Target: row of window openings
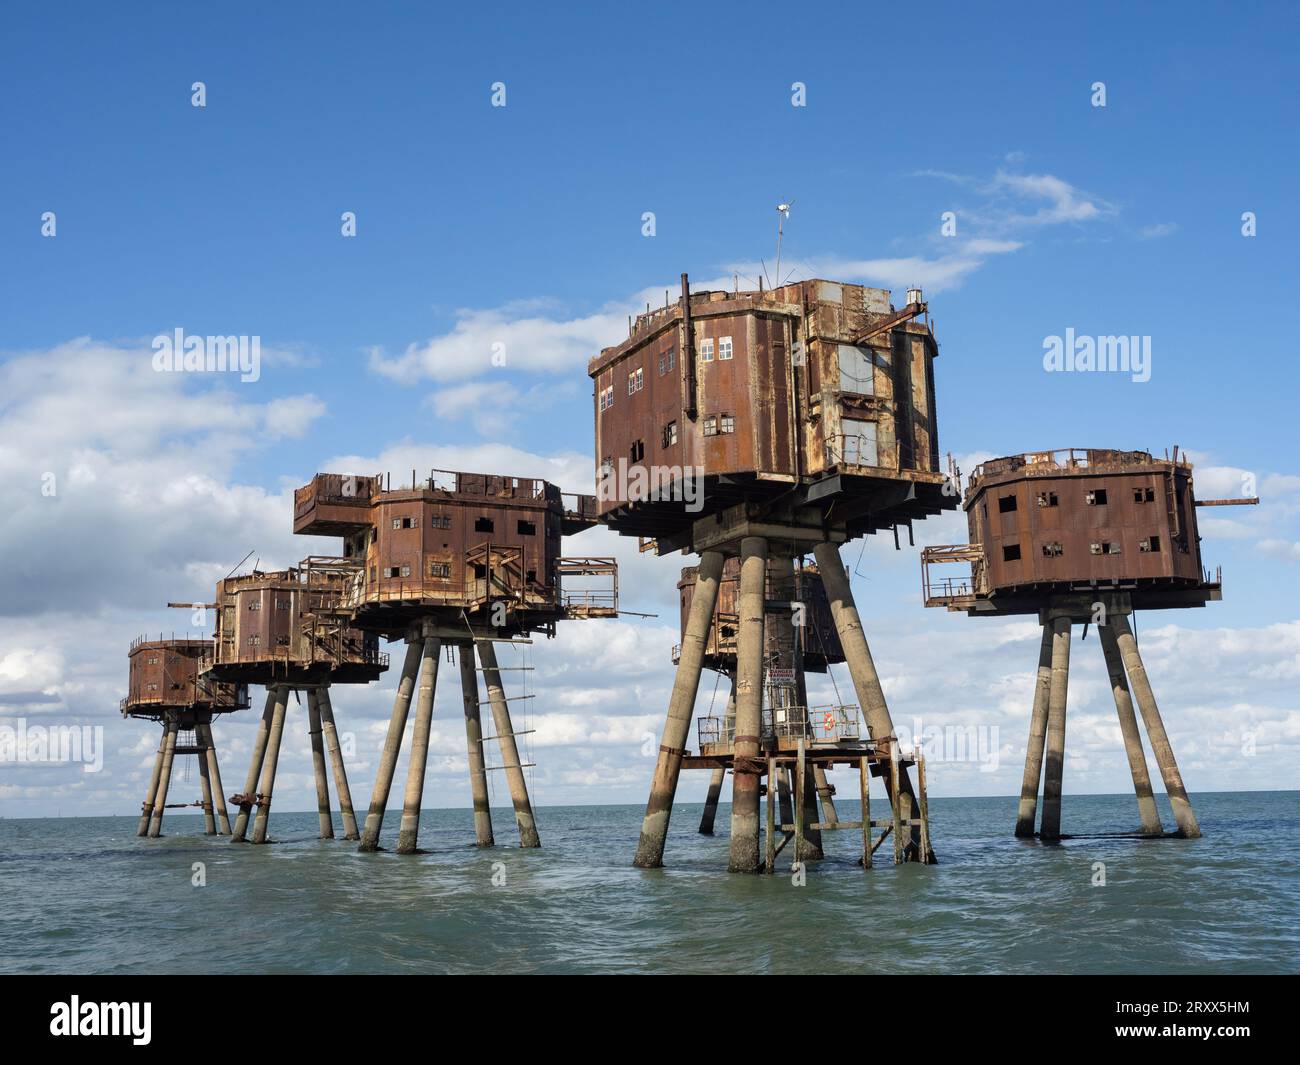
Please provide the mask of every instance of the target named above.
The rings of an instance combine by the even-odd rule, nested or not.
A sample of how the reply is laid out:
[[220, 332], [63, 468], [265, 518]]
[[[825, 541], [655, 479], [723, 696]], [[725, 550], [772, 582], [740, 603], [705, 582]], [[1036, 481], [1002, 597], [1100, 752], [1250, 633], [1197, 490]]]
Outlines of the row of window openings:
[[[278, 610], [287, 610], [291, 609], [291, 600], [285, 599], [276, 599], [274, 602], [274, 608]], [[253, 600], [247, 605], [250, 611], [256, 612], [262, 610], [262, 604], [261, 600]]]
[[[1108, 504], [1107, 489], [1097, 489], [1086, 493], [1085, 498], [1086, 505], [1103, 506]], [[1042, 507], [1057, 507], [1059, 503], [1058, 493], [1051, 491], [1037, 492], [1037, 506]], [[1147, 503], [1155, 501], [1155, 489], [1151, 487], [1133, 489], [1134, 503]], [[999, 513], [1015, 512], [1018, 508], [1017, 496], [1013, 494], [999, 497]]]
[[[703, 421], [703, 435], [707, 437], [734, 433], [735, 427], [734, 416], [727, 414], [717, 416], [708, 416]], [[664, 448], [674, 446], [678, 441], [678, 424], [674, 421], [667, 424], [662, 431], [661, 443]], [[643, 440], [638, 439], [630, 445], [629, 453], [631, 462], [643, 461], [645, 454], [645, 446]], [[613, 460], [607, 459], [602, 462], [602, 475], [607, 475], [613, 472]]]
[[[419, 517], [392, 518], [392, 526], [393, 530], [419, 528]], [[474, 532], [494, 532], [494, 520], [486, 517], [480, 517], [475, 520]], [[516, 528], [519, 535], [536, 535], [536, 522], [519, 519]], [[449, 529], [451, 525], [451, 518], [444, 516], [433, 515], [431, 519], [431, 528]]]
[[[420, 524], [418, 516], [411, 517], [395, 517], [391, 519], [391, 526], [393, 530], [418, 528]], [[449, 516], [443, 515], [430, 515], [429, 520], [429, 527], [439, 529], [450, 529], [452, 524]]]
[[[644, 367], [628, 372], [627, 381], [627, 394], [631, 396], [644, 389]], [[676, 367], [675, 348], [670, 348], [659, 355], [659, 375], [664, 376]], [[733, 358], [734, 350], [732, 337], [721, 337], [718, 342], [717, 357], [719, 361], [728, 361]], [[614, 387], [610, 385], [600, 391], [599, 398], [599, 410], [603, 412], [614, 405]], [[700, 341], [699, 354], [701, 361], [706, 362], [714, 361], [714, 343], [711, 337]]]
[[[251, 647], [261, 646], [261, 638], [260, 634], [253, 634], [247, 637], [247, 645]], [[290, 641], [288, 635], [281, 634], [275, 637], [276, 646], [288, 646]]]
[[[442, 563], [430, 560], [428, 567], [428, 577], [435, 579], [450, 579], [452, 575], [451, 563]], [[397, 566], [385, 567], [383, 571], [385, 578], [409, 578], [411, 574], [411, 566], [407, 564]], [[481, 579], [486, 576], [485, 567], [475, 564], [474, 569], [474, 576]], [[526, 580], [531, 583], [536, 583], [536, 570], [527, 570], [526, 575]], [[374, 568], [370, 574], [374, 579]]]
[[[1095, 555], [1121, 555], [1121, 545], [1116, 542], [1099, 541], [1090, 543], [1090, 554]], [[1139, 541], [1139, 552], [1144, 553], [1157, 553], [1161, 550], [1159, 537], [1154, 535]], [[1041, 550], [1044, 557], [1062, 557], [1064, 553], [1061, 542], [1048, 542], [1041, 545]], [[1003, 545], [1003, 561], [1008, 562], [1021, 560], [1020, 544]]]

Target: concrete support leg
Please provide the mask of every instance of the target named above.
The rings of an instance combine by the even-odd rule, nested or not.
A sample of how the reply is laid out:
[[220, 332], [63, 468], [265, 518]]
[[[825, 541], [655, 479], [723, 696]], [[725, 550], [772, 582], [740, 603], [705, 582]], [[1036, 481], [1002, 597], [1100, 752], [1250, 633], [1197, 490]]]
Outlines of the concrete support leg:
[[817, 796], [821, 804], [821, 819], [828, 824], [838, 824], [838, 817], [833, 798], [834, 790], [828, 779], [825, 767], [819, 764], [814, 764], [812, 774]]
[[724, 768], [719, 767], [712, 770], [707, 794], [698, 832], [704, 835], [713, 835], [716, 817], [717, 808], [725, 779], [726, 772]]
[[269, 686], [262, 716], [254, 741], [248, 770], [232, 834], [232, 842], [241, 842], [245, 840], [256, 790], [264, 759], [276, 702], [276, 689]]
[[143, 837], [147, 835], [152, 815], [165, 756], [166, 744], [168, 729], [164, 723], [160, 733], [160, 740], [140, 818], [137, 831], [137, 837]]
[[[713, 835], [717, 809], [726, 774], [725, 768], [717, 768], [712, 771], [707, 795], [699, 829], [700, 834]], [[735, 676], [729, 676], [729, 693], [727, 705], [724, 715], [724, 722], [730, 726], [734, 726], [735, 710]]]
[[364, 853], [378, 850], [379, 836], [400, 750], [420, 662], [422, 639], [409, 640], [377, 773], [367, 816], [358, 849]]
[[203, 805], [204, 835], [217, 835], [213, 794], [207, 748], [202, 723], [197, 723], [195, 729], [196, 746], [200, 748], [198, 759], [201, 783], [201, 796]]
[[1052, 621], [1052, 647], [1046, 740], [1046, 753], [1043, 792], [1043, 805], [1040, 834], [1042, 839], [1052, 841], [1059, 840], [1060, 834], [1068, 681], [1072, 624], [1068, 617], [1059, 617]]
[[906, 849], [903, 836], [901, 804], [898, 800], [901, 790], [900, 781], [905, 775], [902, 767], [899, 744], [895, 742], [890, 744], [890, 770], [888, 791], [891, 797], [892, 825], [892, 833], [894, 848], [894, 865], [902, 864], [906, 859]]
[[359, 840], [359, 832], [333, 712], [328, 685], [317, 690], [317, 699], [320, 712], [323, 737], [332, 768], [340, 809], [344, 840]]
[[482, 848], [494, 846], [484, 754], [477, 673], [471, 644], [462, 644], [458, 651], [464, 710], [468, 762], [474, 817], [476, 845]]
[[438, 670], [442, 642], [436, 638], [426, 638], [423, 642], [414, 728], [396, 852], [400, 854], [416, 853], [419, 827]]
[[870, 760], [866, 757], [862, 757], [859, 761], [859, 788], [862, 830], [862, 855], [860, 862], [864, 870], [872, 868], [872, 831], [869, 784], [870, 778]]
[[[814, 553], [828, 597], [832, 613], [861, 708], [872, 738], [882, 739], [894, 736], [894, 728], [881, 683], [874, 664], [839, 551], [834, 544], [823, 542], [815, 546]], [[900, 806], [902, 818], [912, 818], [916, 803], [910, 775], [904, 768], [899, 776], [899, 795], [890, 794], [891, 806]], [[933, 851], [922, 851], [919, 826], [911, 826], [906, 849], [909, 858], [931, 863], [936, 861]]]
[[1098, 631], [1115, 702], [1122, 735], [1134, 785], [1140, 816], [1140, 831], [1145, 835], [1161, 835], [1163, 829], [1154, 796], [1123, 661], [1114, 629], [1109, 625], [1098, 625]]
[[319, 830], [319, 839], [334, 839], [334, 834], [328, 780], [325, 758], [322, 724], [316, 689], [307, 689], [309, 732], [317, 799]]
[[219, 835], [231, 836], [231, 827], [220, 773], [218, 756], [210, 721], [202, 725], [202, 734], [207, 749], [206, 755], [213, 792], [214, 804], [219, 824]]
[[516, 820], [521, 848], [540, 848], [540, 839], [531, 805], [525, 776], [502, 682], [494, 645], [486, 641], [478, 643], [478, 653], [493, 717], [494, 731], [497, 737]]
[[669, 706], [634, 864], [642, 868], [657, 868], [661, 866], [670, 817], [698, 689], [704, 652], [716, 604], [723, 561], [721, 552], [705, 551], [701, 557]]
[[741, 566], [738, 597], [736, 720], [734, 743], [731, 827], [729, 872], [754, 873], [761, 871], [759, 828], [759, 796], [761, 777], [759, 758], [763, 693], [767, 542], [763, 537], [745, 537], [741, 542]]
[[794, 818], [794, 810], [792, 800], [792, 789], [790, 768], [786, 767], [777, 767], [777, 782], [778, 808], [781, 826], [793, 824]]
[[1110, 620], [1135, 698], [1164, 783], [1165, 788], [1180, 835], [1186, 838], [1200, 838], [1201, 832], [1187, 794], [1135, 639], [1126, 616], [1112, 613]]
[[1044, 624], [1040, 648], [1020, 801], [1014, 836], [1021, 838], [1030, 838], [1034, 835], [1038, 796], [1041, 781], [1051, 681], [1051, 668], [1053, 639], [1051, 626]]
[[820, 860], [824, 857], [821, 830], [810, 826], [818, 823], [818, 792], [814, 778], [813, 765], [807, 762], [803, 776], [803, 807], [805, 811], [805, 821], [801, 852], [797, 856], [802, 860]]
[[167, 723], [162, 765], [154, 801], [148, 833], [148, 838], [157, 838], [160, 834], [173, 764], [179, 724], [175, 719], [169, 719]]
[[288, 705], [289, 690], [287, 686], [281, 685], [276, 688], [273, 716], [267, 742], [265, 759], [263, 764], [261, 781], [258, 790], [256, 811], [254, 816], [251, 843], [264, 844], [267, 840], [271, 802]]

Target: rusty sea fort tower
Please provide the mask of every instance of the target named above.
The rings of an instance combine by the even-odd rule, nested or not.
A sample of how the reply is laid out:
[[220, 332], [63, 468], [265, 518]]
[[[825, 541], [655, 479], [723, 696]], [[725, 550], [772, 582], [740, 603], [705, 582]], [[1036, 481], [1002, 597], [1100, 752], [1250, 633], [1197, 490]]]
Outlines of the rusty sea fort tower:
[[[1174, 448], [1172, 457], [1157, 458], [1148, 452], [1094, 449], [1031, 452], [984, 462], [971, 473], [964, 498], [971, 543], [924, 549], [922, 567], [925, 604], [980, 617], [1035, 614], [1043, 628], [1015, 836], [1034, 837], [1041, 781], [1042, 807], [1037, 836], [1049, 842], [1061, 839], [1061, 814], [1071, 636], [1074, 626], [1095, 624], [1110, 681], [1138, 805], [1140, 836], [1164, 836], [1133, 704], [1135, 700], [1177, 825], [1174, 837], [1197, 838], [1200, 833], [1129, 618], [1139, 609], [1193, 608], [1221, 598], [1221, 574], [1203, 567], [1196, 515], [1197, 507], [1259, 503], [1257, 498], [1195, 500], [1191, 463]], [[970, 571], [935, 579], [932, 565], [966, 564]]]
[[[487, 772], [505, 772], [521, 847], [541, 845], [518, 742], [496, 654], [496, 643], [530, 643], [533, 632], [553, 637], [557, 621], [617, 616], [617, 564], [612, 558], [561, 556], [562, 538], [596, 525], [596, 504], [593, 496], [565, 494], [556, 486], [540, 479], [434, 470], [425, 479], [395, 486], [383, 477], [323, 473], [295, 493], [294, 532], [342, 537], [343, 555], [308, 559], [308, 564], [340, 574], [345, 587], [338, 611], [349, 627], [377, 638], [406, 641], [407, 647], [359, 849], [376, 851], [413, 697], [417, 706], [396, 852], [416, 852], [439, 662], [444, 650], [458, 661], [477, 846], [494, 845]], [[494, 736], [483, 736], [481, 706], [491, 706]], [[487, 765], [484, 745], [495, 738], [502, 763]], [[478, 673], [482, 672], [488, 698], [481, 700]]]
[[321, 839], [335, 838], [326, 761], [327, 754], [335, 777], [344, 839], [359, 838], [330, 692], [334, 684], [365, 684], [378, 678], [387, 667], [388, 656], [379, 651], [377, 638], [347, 624], [345, 604], [349, 575], [325, 560], [308, 559], [295, 568], [227, 577], [216, 584], [216, 602], [206, 605], [216, 611], [216, 633], [211, 653], [204, 661], [204, 675], [218, 681], [264, 685], [268, 694], [255, 738], [243, 792], [230, 798], [238, 810], [231, 841], [261, 844], [268, 841], [270, 807], [291, 693], [299, 703], [305, 694]]
[[141, 636], [131, 643], [128, 660], [128, 694], [119, 704], [123, 717], [153, 721], [162, 725], [162, 734], [140, 816], [137, 835], [159, 838], [177, 754], [194, 754], [199, 760], [205, 835], [230, 834], [231, 828], [225, 803], [212, 724], [213, 718], [247, 707], [247, 691], [243, 685], [217, 682], [202, 672], [202, 663], [213, 647], [212, 639], [164, 638], [148, 640]]
[[[893, 724], [838, 547], [865, 534], [898, 528], [957, 505], [939, 465], [933, 368], [938, 349], [919, 290], [909, 290], [905, 306], [896, 310], [885, 290], [816, 279], [758, 291], [691, 292], [683, 273], [680, 299], [630, 321], [629, 338], [592, 359], [599, 518], [618, 533], [641, 538], [647, 550], [698, 555], [673, 688], [635, 860], [639, 867], [661, 866], [679, 773], [684, 768], [730, 769], [733, 779], [729, 869], [738, 872], [772, 871], [778, 831], [772, 809], [773, 777], [794, 769], [795, 821], [778, 832], [797, 837], [796, 858], [807, 850], [804, 837], [827, 828], [858, 828], [864, 833], [864, 865], [873, 846], [867, 807], [870, 776], [883, 777], [893, 816], [879, 824], [894, 835], [897, 860], [933, 862], [922, 802], [895, 737]], [[794, 635], [794, 574], [809, 552], [814, 556], [842, 654], [848, 665], [866, 731], [858, 729], [859, 706], [831, 708], [829, 727], [811, 715], [799, 689], [797, 656], [807, 648]], [[737, 568], [734, 714], [702, 732], [700, 754], [685, 749], [727, 560]], [[836, 763], [859, 766], [864, 812], [862, 822], [808, 821], [808, 778]], [[760, 846], [760, 799], [766, 777], [768, 797], [766, 849]]]

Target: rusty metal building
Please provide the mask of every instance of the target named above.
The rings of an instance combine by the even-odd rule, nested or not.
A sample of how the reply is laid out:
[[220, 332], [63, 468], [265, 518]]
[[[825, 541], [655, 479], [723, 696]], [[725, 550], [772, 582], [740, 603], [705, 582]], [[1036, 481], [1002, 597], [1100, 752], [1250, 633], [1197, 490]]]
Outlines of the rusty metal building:
[[[972, 567], [969, 604], [973, 609], [1035, 613], [1041, 596], [1099, 589], [1126, 590], [1139, 608], [1192, 605], [1219, 598], [1217, 581], [1204, 571], [1197, 532], [1190, 462], [1157, 459], [1147, 452], [1073, 448], [1062, 452], [1037, 452], [986, 461], [973, 472], [965, 500], [971, 543], [980, 549], [968, 559]], [[930, 566], [943, 561], [941, 549], [931, 548], [924, 555], [928, 590]], [[934, 589], [947, 605], [952, 599], [945, 586]]]
[[1198, 607], [1221, 598], [1221, 575], [1204, 567], [1196, 518], [1197, 506], [1258, 503], [1257, 498], [1198, 501], [1194, 498], [1192, 464], [1175, 450], [1161, 459], [1145, 451], [1078, 449], [1033, 452], [986, 461], [971, 473], [964, 496], [970, 539], [969, 544], [929, 547], [921, 554], [924, 604], [978, 616], [1037, 615], [1043, 629], [1016, 836], [1034, 836], [1040, 783], [1043, 797], [1039, 835], [1045, 840], [1059, 840], [1070, 643], [1073, 625], [1097, 625], [1139, 806], [1141, 836], [1163, 835], [1133, 704], [1136, 700], [1178, 826], [1176, 835], [1192, 839], [1200, 834], [1129, 620], [1135, 610]]
[[[771, 781], [783, 768], [795, 769], [796, 817], [779, 832], [796, 838], [796, 862], [818, 851], [812, 834], [825, 827], [860, 827], [864, 834], [864, 865], [871, 860], [870, 824], [819, 820], [803, 800], [809, 778], [837, 760], [859, 764], [865, 803], [868, 772], [885, 777], [894, 819], [877, 823], [895, 835], [896, 860], [933, 861], [922, 800], [913, 788], [849, 588], [837, 545], [870, 532], [911, 530], [911, 522], [956, 506], [956, 496], [939, 464], [934, 371], [938, 348], [919, 289], [909, 290], [904, 306], [895, 309], [886, 290], [814, 279], [765, 291], [692, 292], [683, 273], [679, 298], [630, 321], [628, 339], [591, 359], [596, 446], [598, 515], [618, 533], [640, 537], [648, 550], [700, 554], [675, 681], [635, 865], [660, 866], [680, 769], [733, 769], [731, 870], [772, 872], [776, 832]], [[815, 554], [829, 608], [860, 702], [819, 734], [794, 684], [792, 589], [796, 561]], [[701, 671], [719, 635], [715, 612], [726, 559], [738, 559], [735, 726], [708, 755], [692, 756], [685, 749]], [[767, 857], [759, 857], [759, 801], [764, 775], [768, 780]], [[764, 653], [769, 630], [783, 649], [777, 658]], [[763, 733], [765, 692], [774, 727]], [[785, 590], [768, 601], [771, 585]]]
[[[295, 533], [343, 537], [343, 557], [329, 561], [353, 572], [347, 598], [356, 627], [392, 638], [403, 636], [411, 624], [433, 616], [463, 631], [465, 617], [473, 624], [490, 622], [505, 635], [538, 632], [554, 636], [554, 623], [565, 618], [615, 616], [617, 609], [617, 567], [611, 558], [563, 558], [562, 538], [596, 525], [596, 503], [592, 496], [561, 493], [558, 487], [542, 480], [435, 470], [425, 481], [395, 488], [381, 478], [320, 474], [295, 494]], [[566, 591], [566, 582], [584, 586]]]
[[216, 585], [216, 628], [214, 653], [204, 664], [217, 679], [237, 679], [250, 684], [368, 683], [378, 678], [386, 666], [388, 656], [380, 652], [378, 636], [350, 626], [342, 603], [350, 589], [351, 573], [309, 559], [296, 568], [270, 572], [259, 571], [223, 579]]
[[600, 519], [621, 533], [671, 540], [674, 549], [691, 549], [682, 521], [693, 514], [681, 496], [681, 478], [700, 471], [707, 515], [736, 505], [779, 499], [823, 506], [838, 501], [837, 521], [851, 537], [919, 519], [952, 506], [944, 497], [935, 418], [934, 362], [939, 353], [919, 290], [909, 290], [907, 306], [895, 311], [885, 290], [815, 279], [759, 292], [697, 292], [637, 317], [627, 341], [603, 352], [588, 365], [594, 385]]
[[[406, 854], [416, 849], [436, 679], [443, 646], [458, 653], [477, 844], [493, 845], [487, 782], [489, 768], [505, 771], [522, 847], [540, 846], [519, 750], [495, 651], [495, 643], [529, 643], [531, 634], [554, 635], [558, 621], [618, 616], [617, 564], [613, 558], [562, 555], [563, 538], [596, 525], [596, 502], [592, 496], [562, 493], [558, 487], [542, 479], [435, 470], [425, 478], [396, 485], [384, 477], [323, 473], [295, 493], [294, 532], [342, 537], [342, 555], [310, 557], [304, 564], [309, 570], [327, 566], [345, 581], [340, 607], [349, 625], [363, 632], [407, 641], [406, 655], [360, 847], [364, 852], [376, 850], [412, 698], [418, 688], [415, 728], [397, 851]], [[487, 767], [480, 711], [490, 704], [502, 765]], [[477, 673], [483, 672], [488, 698], [481, 701]]]
[[155, 838], [160, 835], [176, 754], [197, 755], [202, 788], [202, 806], [206, 834], [217, 834], [217, 814], [225, 834], [230, 830], [211, 725], [213, 717], [247, 707], [247, 689], [243, 684], [220, 682], [202, 673], [202, 662], [212, 651], [212, 640], [173, 637], [154, 640], [139, 637], [130, 644], [128, 664], [128, 695], [119, 703], [122, 716], [161, 723], [162, 732], [136, 835]]

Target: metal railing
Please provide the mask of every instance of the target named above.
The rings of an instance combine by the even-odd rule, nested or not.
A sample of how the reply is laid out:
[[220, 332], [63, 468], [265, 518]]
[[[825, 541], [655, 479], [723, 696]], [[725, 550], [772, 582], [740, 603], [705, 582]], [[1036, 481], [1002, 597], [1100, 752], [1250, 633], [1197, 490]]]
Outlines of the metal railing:
[[616, 593], [605, 591], [585, 591], [583, 592], [564, 592], [560, 597], [561, 607], [568, 613], [576, 615], [589, 615], [597, 613], [617, 613], [618, 609], [617, 597]]
[[971, 472], [968, 479], [968, 487], [973, 486], [987, 476], [1023, 470], [1027, 474], [1050, 474], [1063, 470], [1102, 470], [1157, 463], [1174, 462], [1181, 466], [1191, 466], [1185, 455], [1177, 455], [1173, 460], [1153, 456], [1150, 452], [1107, 449], [1064, 448], [1024, 453], [990, 460], [979, 464]]
[[[923, 548], [921, 562], [923, 600], [926, 606], [971, 604], [977, 595], [986, 593], [987, 572], [983, 559], [983, 548], [981, 544], [939, 545]], [[936, 579], [931, 576], [930, 565], [956, 563], [969, 565], [970, 573]]]
[[[863, 738], [860, 709], [857, 705], [830, 704], [816, 707], [794, 706], [766, 708], [761, 713], [760, 740], [804, 738], [814, 743], [854, 742]], [[697, 723], [697, 736], [700, 747], [735, 744], [735, 720], [731, 718], [709, 715], [699, 719]]]

